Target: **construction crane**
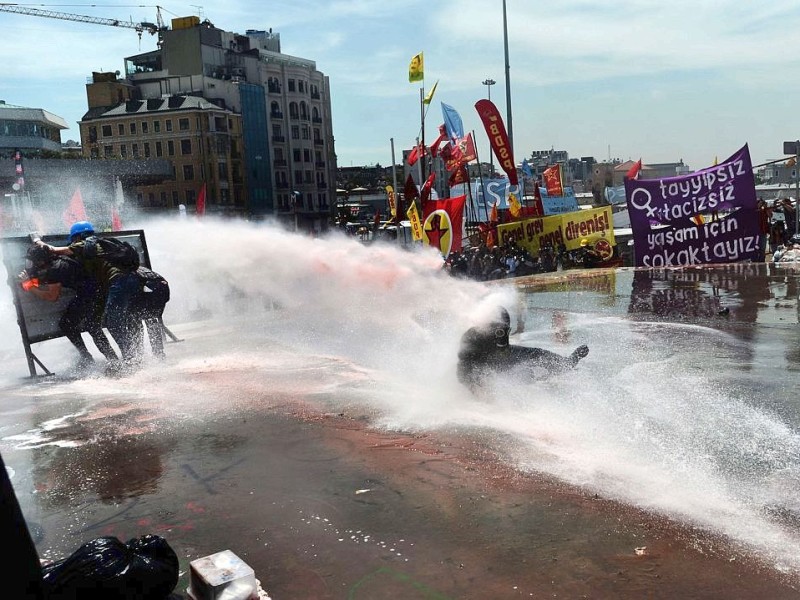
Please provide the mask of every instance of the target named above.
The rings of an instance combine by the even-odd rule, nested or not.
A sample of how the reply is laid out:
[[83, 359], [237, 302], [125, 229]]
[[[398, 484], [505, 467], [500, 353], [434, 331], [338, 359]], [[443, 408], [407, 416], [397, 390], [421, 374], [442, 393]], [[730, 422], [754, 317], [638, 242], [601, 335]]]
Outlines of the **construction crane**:
[[142, 33], [146, 31], [152, 35], [158, 34], [162, 30], [166, 29], [162, 18], [160, 6], [156, 6], [157, 12], [157, 23], [146, 22], [120, 21], [122, 20], [95, 17], [31, 8], [16, 4], [10, 4], [0, 3], [0, 12], [4, 12], [72, 21], [132, 29], [137, 31], [140, 40], [142, 36]]

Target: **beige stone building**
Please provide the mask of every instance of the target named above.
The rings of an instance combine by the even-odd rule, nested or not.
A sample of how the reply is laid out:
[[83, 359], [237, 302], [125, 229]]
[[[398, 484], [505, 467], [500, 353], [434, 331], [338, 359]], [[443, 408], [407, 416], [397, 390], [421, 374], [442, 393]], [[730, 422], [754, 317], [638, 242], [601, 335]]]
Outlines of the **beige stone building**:
[[[243, 170], [244, 152], [241, 115], [220, 107], [201, 97], [182, 95], [174, 95], [162, 98], [134, 99], [135, 88], [123, 81], [108, 78], [105, 74], [95, 74], [92, 84], [86, 85], [90, 109], [80, 123], [84, 157], [114, 160], [162, 158], [171, 162], [174, 178], [157, 185], [138, 186], [133, 191], [140, 209], [153, 211], [175, 209], [182, 204], [192, 213], [202, 186], [206, 186], [207, 211], [226, 214], [245, 214], [249, 205]], [[117, 103], [109, 109], [107, 102]]]

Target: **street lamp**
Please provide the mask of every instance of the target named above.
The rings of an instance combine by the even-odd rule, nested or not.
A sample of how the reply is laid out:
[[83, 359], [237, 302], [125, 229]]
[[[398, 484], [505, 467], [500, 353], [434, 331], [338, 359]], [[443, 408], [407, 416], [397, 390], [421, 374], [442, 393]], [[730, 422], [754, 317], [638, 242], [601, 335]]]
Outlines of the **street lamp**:
[[[495, 85], [496, 81], [490, 78], [487, 78], [481, 83], [487, 87], [488, 100], [491, 101], [491, 86]], [[492, 177], [494, 172], [493, 165], [493, 157], [492, 152], [490, 147], [489, 155], [490, 159], [490, 177]]]

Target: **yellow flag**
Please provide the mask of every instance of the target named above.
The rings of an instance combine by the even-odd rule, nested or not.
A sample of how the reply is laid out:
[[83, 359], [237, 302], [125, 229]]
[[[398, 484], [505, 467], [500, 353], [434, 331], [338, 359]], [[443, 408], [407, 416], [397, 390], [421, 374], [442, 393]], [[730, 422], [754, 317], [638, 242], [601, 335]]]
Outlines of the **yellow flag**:
[[393, 188], [391, 185], [385, 187], [385, 191], [386, 189], [388, 203], [391, 216], [394, 217], [396, 216], [396, 207], [395, 196]]
[[420, 52], [411, 59], [409, 67], [409, 82], [416, 82], [424, 80], [424, 63], [423, 52]]
[[412, 237], [414, 241], [419, 241], [423, 239], [422, 229], [422, 225], [418, 211], [415, 203], [412, 202], [407, 211], [407, 215], [410, 220]]
[[438, 85], [438, 79], [426, 96], [425, 96], [423, 100], [423, 104], [428, 105], [430, 104], [433, 98], [435, 92]]
[[521, 205], [514, 193], [510, 193], [508, 198], [509, 206], [509, 211], [512, 217], [516, 218], [520, 215], [521, 209]]

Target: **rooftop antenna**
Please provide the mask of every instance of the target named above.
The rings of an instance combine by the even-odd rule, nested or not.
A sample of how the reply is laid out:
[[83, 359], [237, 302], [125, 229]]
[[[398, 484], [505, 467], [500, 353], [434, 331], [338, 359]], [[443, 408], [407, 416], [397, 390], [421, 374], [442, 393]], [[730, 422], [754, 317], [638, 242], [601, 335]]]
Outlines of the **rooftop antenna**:
[[189, 5], [197, 9], [198, 15], [201, 21], [204, 20], [204, 15], [203, 6], [201, 5]]

